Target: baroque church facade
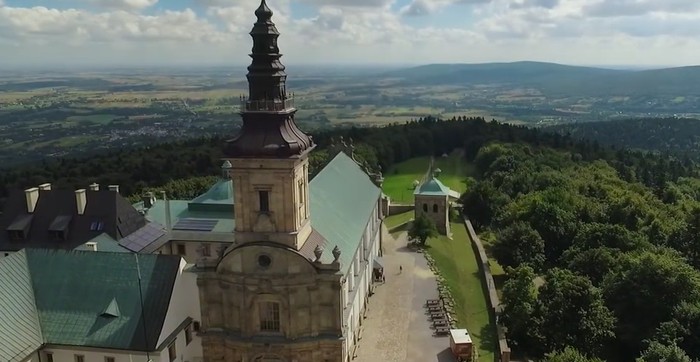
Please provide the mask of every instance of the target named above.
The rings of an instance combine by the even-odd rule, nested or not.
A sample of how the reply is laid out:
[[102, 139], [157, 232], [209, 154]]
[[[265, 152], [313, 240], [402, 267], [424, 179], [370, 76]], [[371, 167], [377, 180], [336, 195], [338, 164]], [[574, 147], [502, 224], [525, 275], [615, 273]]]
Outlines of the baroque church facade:
[[206, 253], [197, 259], [198, 284], [202, 315], [200, 334], [204, 358], [208, 362], [250, 362], [257, 361], [314, 362], [344, 362], [352, 359], [371, 294], [373, 269], [381, 262], [381, 188], [350, 154], [339, 152], [313, 179], [309, 181], [309, 155], [315, 147], [314, 140], [295, 125], [293, 97], [286, 90], [286, 76], [277, 44], [279, 33], [271, 19], [272, 12], [263, 0], [255, 14], [257, 19], [250, 34], [253, 38], [252, 63], [248, 68], [249, 97], [242, 102], [243, 127], [237, 137], [227, 142], [225, 153], [233, 190], [236, 241], [220, 253]]

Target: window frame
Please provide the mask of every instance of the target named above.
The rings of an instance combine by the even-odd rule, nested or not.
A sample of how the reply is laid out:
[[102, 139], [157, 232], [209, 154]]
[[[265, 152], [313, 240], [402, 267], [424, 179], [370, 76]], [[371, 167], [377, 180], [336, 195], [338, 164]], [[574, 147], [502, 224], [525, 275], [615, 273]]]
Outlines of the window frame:
[[75, 354], [74, 357], [75, 362], [85, 362], [85, 356], [83, 355]]
[[187, 255], [186, 254], [186, 245], [183, 243], [177, 243], [176, 246], [176, 255], [183, 256]]
[[279, 302], [271, 301], [262, 301], [258, 303], [258, 310], [259, 328], [261, 332], [266, 333], [281, 333], [281, 305]]
[[211, 255], [211, 244], [207, 243], [202, 243], [202, 256], [205, 257], [210, 257]]
[[116, 362], [116, 358], [112, 356], [105, 356], [104, 359], [105, 362]]
[[191, 322], [185, 329], [185, 336], [186, 346], [190, 344], [193, 340], [192, 329], [193, 326]]
[[438, 205], [439, 204], [435, 203], [433, 205], [433, 213], [438, 213], [439, 210]]
[[53, 352], [45, 352], [44, 355], [46, 359], [47, 362], [54, 362], [53, 356]]
[[270, 212], [270, 190], [257, 190], [258, 194], [258, 208], [260, 213], [266, 213], [266, 214]]
[[176, 346], [177, 338], [169, 345], [168, 346], [168, 358], [170, 362], [172, 362], [176, 360], [177, 356], [177, 350]]

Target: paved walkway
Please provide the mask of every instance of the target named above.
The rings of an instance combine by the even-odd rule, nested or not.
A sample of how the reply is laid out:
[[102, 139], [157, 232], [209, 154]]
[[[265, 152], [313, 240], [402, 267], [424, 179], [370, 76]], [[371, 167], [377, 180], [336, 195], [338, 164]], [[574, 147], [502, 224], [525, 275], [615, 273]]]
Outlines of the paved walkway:
[[[357, 353], [356, 362], [426, 362], [430, 361], [449, 362], [455, 361], [449, 350], [449, 337], [434, 337], [424, 305], [427, 299], [437, 298], [437, 286], [434, 274], [430, 270], [422, 254], [410, 251], [405, 248], [407, 240], [405, 231], [395, 240], [384, 227], [384, 254], [383, 258], [386, 278], [386, 284], [378, 284], [375, 288], [375, 294], [369, 299], [369, 310], [363, 324], [364, 329]], [[399, 266], [404, 270], [399, 274]]]

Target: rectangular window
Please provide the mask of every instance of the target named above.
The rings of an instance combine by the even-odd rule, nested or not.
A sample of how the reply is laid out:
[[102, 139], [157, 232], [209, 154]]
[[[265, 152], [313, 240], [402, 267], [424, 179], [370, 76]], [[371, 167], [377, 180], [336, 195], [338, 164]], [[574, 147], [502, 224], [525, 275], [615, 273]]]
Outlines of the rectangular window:
[[53, 355], [52, 353], [48, 353], [48, 351], [45, 355], [46, 359], [47, 362], [54, 362]]
[[185, 332], [186, 345], [188, 345], [191, 343], [192, 339], [192, 324], [191, 324], [186, 327]]
[[267, 332], [280, 332], [280, 308], [279, 303], [273, 302], [262, 302], [259, 306], [260, 330]]
[[262, 212], [269, 212], [269, 191], [258, 191], [259, 195], [259, 207], [260, 207], [259, 211]]
[[175, 347], [176, 341], [174, 341], [168, 346], [169, 361], [172, 362], [176, 359], [176, 345]]
[[115, 362], [115, 357], [111, 357], [107, 356], [105, 358], [105, 362]]
[[181, 256], [185, 256], [186, 254], [186, 248], [184, 244], [177, 244], [177, 254]]
[[75, 355], [75, 362], [85, 362], [85, 359], [84, 355]]
[[202, 244], [202, 256], [207, 257], [211, 256], [211, 248], [210, 244], [207, 243], [203, 243], [205, 244]]

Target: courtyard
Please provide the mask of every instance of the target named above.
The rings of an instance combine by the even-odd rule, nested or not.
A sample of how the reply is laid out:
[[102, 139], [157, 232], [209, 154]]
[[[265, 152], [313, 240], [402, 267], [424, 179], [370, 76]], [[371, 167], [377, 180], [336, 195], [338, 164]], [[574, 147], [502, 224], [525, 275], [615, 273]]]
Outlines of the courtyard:
[[367, 317], [364, 321], [363, 330], [355, 362], [374, 362], [378, 361], [393, 362], [423, 362], [430, 361], [449, 362], [456, 361], [449, 349], [449, 337], [435, 337], [424, 306], [427, 299], [437, 298], [437, 285], [435, 275], [431, 272], [423, 255], [406, 249], [407, 237], [405, 232], [394, 237], [384, 227], [384, 268], [386, 279], [385, 284], [377, 284], [369, 303]]

